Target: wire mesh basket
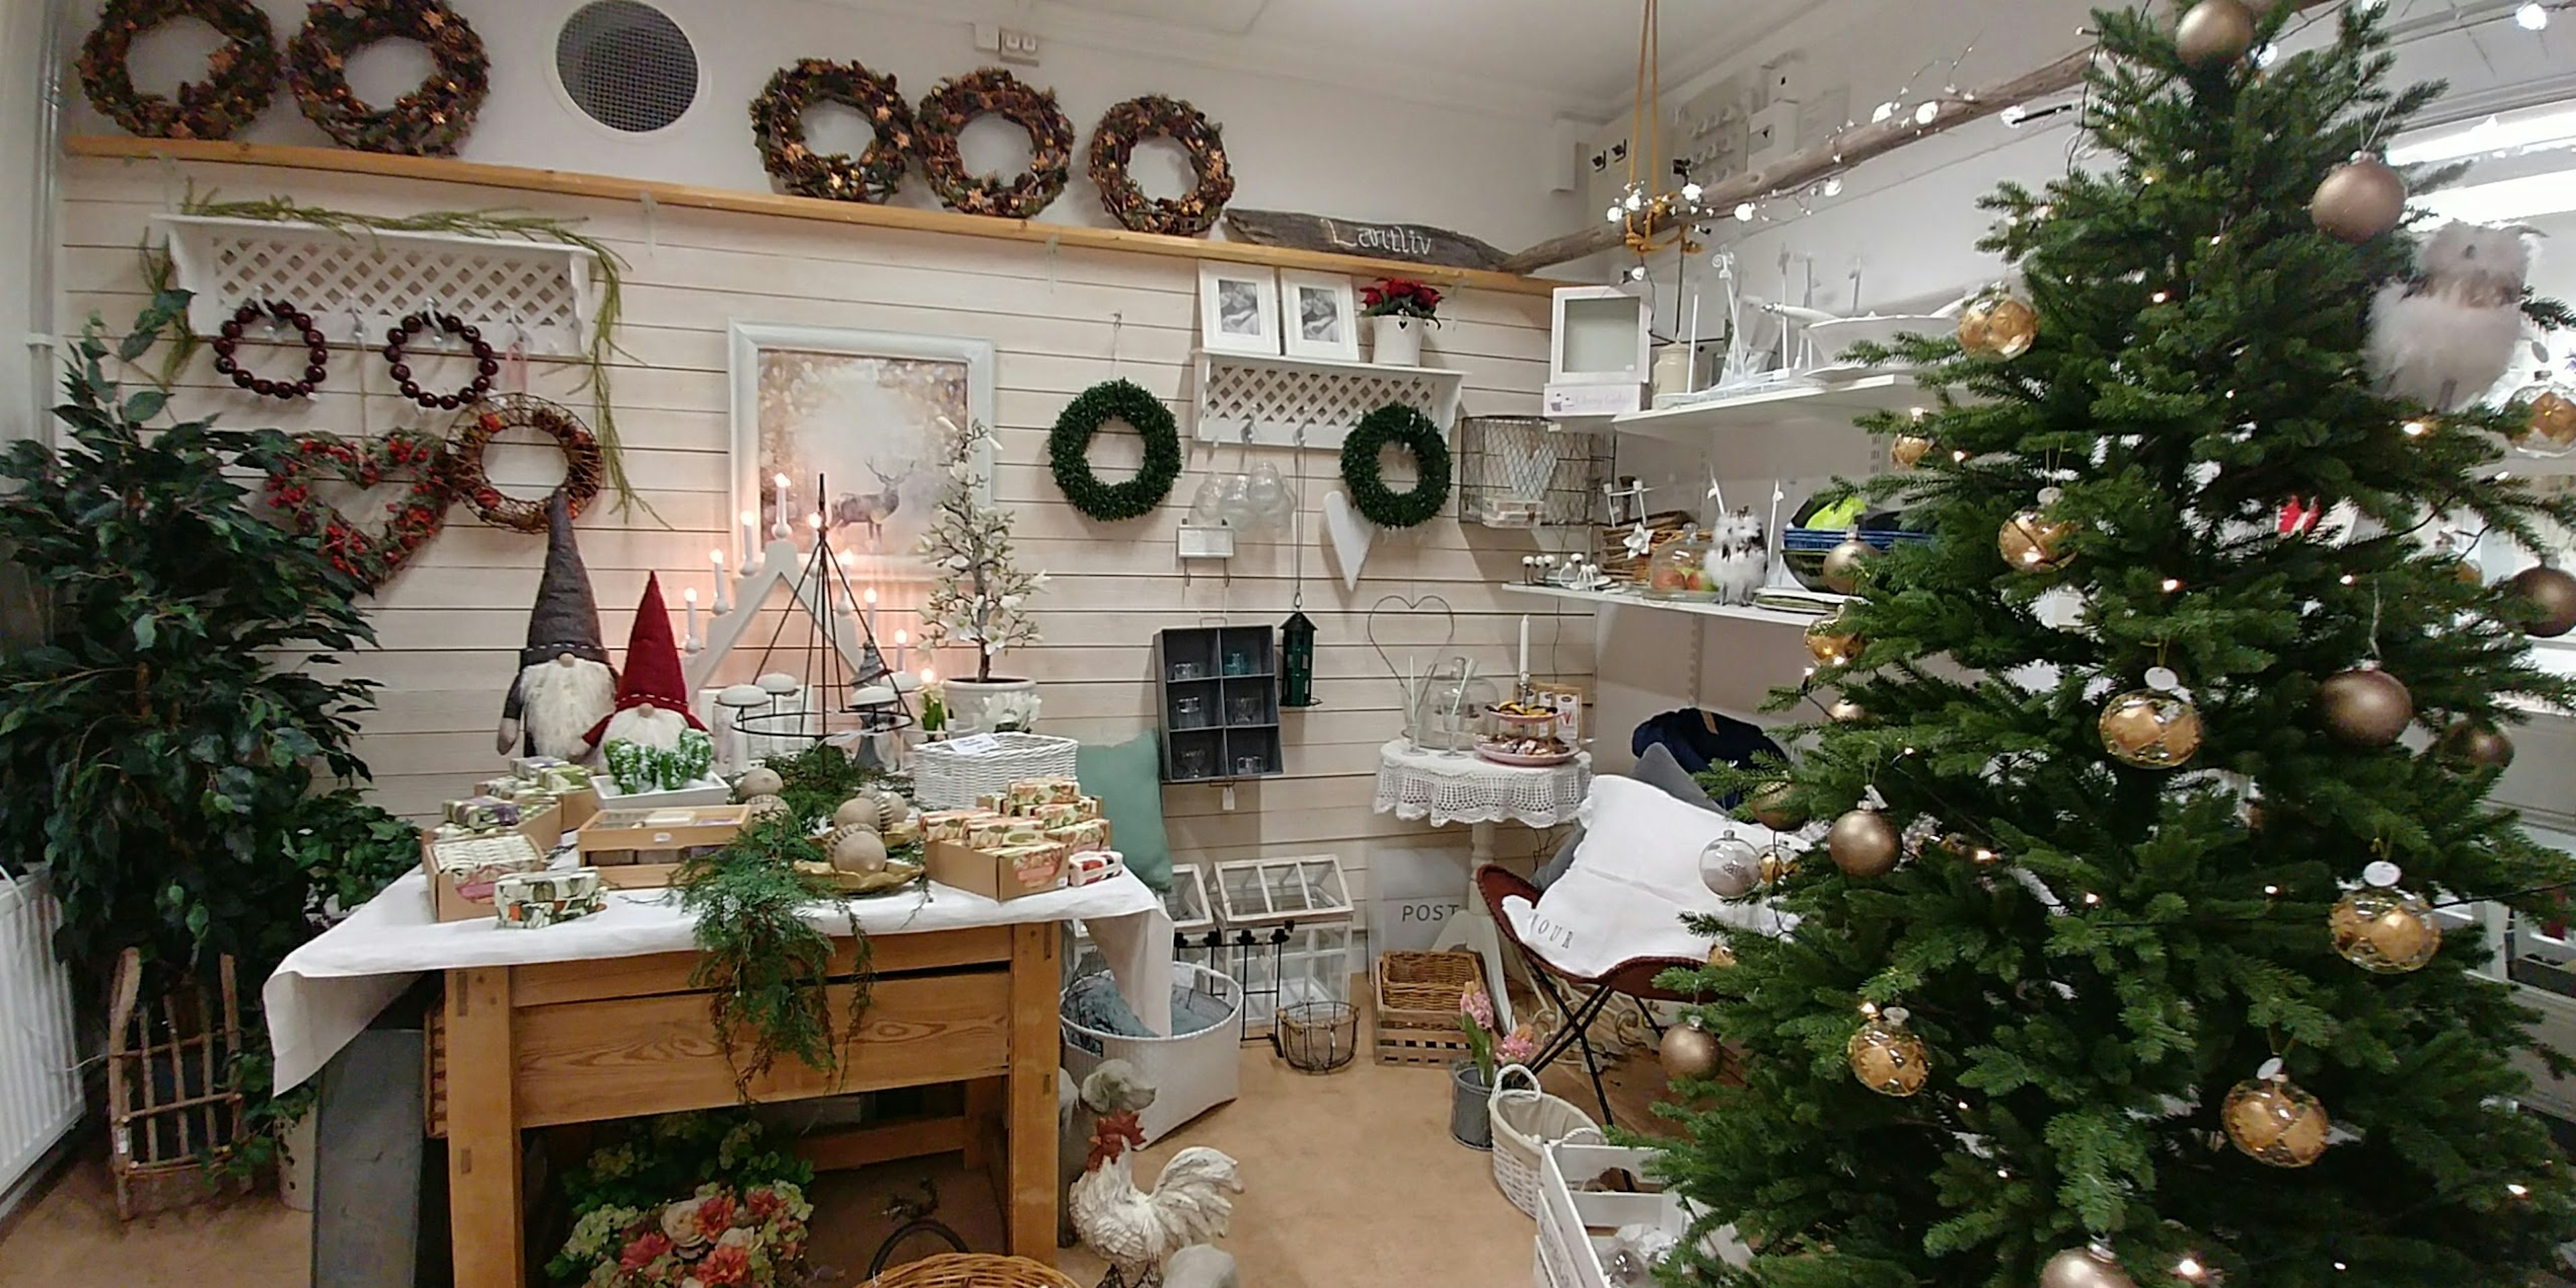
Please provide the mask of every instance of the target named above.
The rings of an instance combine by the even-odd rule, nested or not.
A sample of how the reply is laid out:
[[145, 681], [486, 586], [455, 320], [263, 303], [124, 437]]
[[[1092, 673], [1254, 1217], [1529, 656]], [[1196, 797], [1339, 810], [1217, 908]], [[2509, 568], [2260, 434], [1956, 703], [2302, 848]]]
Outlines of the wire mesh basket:
[[1355, 1056], [1357, 1043], [1357, 1011], [1352, 1005], [1334, 1000], [1294, 1004], [1277, 1011], [1274, 1037], [1279, 1050], [1291, 1067], [1303, 1072], [1328, 1073], [1348, 1065]]
[[1461, 418], [1457, 459], [1461, 519], [1484, 526], [1504, 528], [1593, 525], [1608, 521], [1608, 498], [1603, 489], [1614, 470], [1615, 439], [1612, 435], [1571, 431], [1538, 417], [1487, 416]]

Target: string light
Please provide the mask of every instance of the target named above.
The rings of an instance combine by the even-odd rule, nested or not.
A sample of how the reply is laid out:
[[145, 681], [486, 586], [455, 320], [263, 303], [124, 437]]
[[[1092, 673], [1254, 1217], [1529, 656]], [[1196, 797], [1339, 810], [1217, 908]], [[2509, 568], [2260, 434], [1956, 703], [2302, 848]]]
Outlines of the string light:
[[2281, 893], [2280, 887], [2276, 885], [2267, 885], [2263, 887], [2263, 893], [2270, 898], [2277, 898]]
[[2523, 1199], [2528, 1197], [2530, 1193], [2529, 1188], [2522, 1184], [2509, 1182], [2505, 1187], [2509, 1195], [2517, 1199]]
[[1922, 126], [1929, 126], [1937, 120], [1939, 113], [1939, 104], [1935, 101], [1927, 101], [1919, 106], [1914, 115], [1915, 122]]
[[2356, 578], [2354, 574], [2347, 573], [2339, 577], [2339, 584], [2346, 586], [2353, 586], [2356, 582]]
[[2183, 584], [2179, 579], [2168, 577], [2160, 583], [2162, 592], [2170, 594], [2176, 592], [2181, 589]]
[[2542, 4], [2535, 2], [2527, 2], [2518, 7], [2514, 13], [2514, 20], [2518, 26], [2527, 31], [2538, 32], [2543, 30], [2548, 26], [2550, 18], [2546, 8]]
[[2186, 1253], [2174, 1266], [2174, 1273], [2177, 1277], [2193, 1282], [2200, 1282], [2206, 1278], [2207, 1270], [2195, 1255]]
[[2159, 290], [2152, 293], [2150, 297], [2152, 303], [2161, 304], [2168, 302], [2170, 298], [2169, 292], [2163, 290]]
[[1880, 103], [1874, 110], [1871, 117], [1872, 123], [1879, 123], [1890, 119], [1895, 113], [1898, 105], [1892, 101]]
[[2420, 437], [2429, 431], [2430, 427], [2428, 423], [2419, 419], [2406, 421], [2401, 427], [2402, 432], [2408, 437]]
[[2252, 53], [2252, 60], [2257, 69], [2268, 68], [2276, 62], [2281, 52], [2279, 46], [2275, 43], [2263, 45]]
[[1740, 222], [1751, 222], [1755, 214], [1755, 205], [1749, 201], [1737, 205], [1734, 210], [1734, 217]]
[[1836, 197], [1842, 193], [1844, 187], [1843, 180], [1837, 176], [1827, 180], [1822, 191], [1826, 197]]

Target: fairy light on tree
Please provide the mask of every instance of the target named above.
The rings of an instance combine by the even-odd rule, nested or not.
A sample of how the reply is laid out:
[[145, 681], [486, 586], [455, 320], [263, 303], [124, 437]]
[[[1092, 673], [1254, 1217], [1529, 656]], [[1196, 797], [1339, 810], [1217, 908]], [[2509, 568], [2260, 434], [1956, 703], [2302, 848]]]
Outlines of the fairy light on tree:
[[920, 547], [936, 578], [922, 611], [925, 647], [968, 646], [977, 649], [976, 681], [989, 683], [996, 655], [1039, 642], [1040, 633], [1026, 606], [1029, 597], [1047, 585], [1047, 573], [1022, 571], [1016, 564], [1012, 535], [1013, 515], [991, 499], [989, 479], [993, 440], [990, 431], [978, 421], [961, 430], [943, 417], [942, 465], [946, 475], [941, 496]]

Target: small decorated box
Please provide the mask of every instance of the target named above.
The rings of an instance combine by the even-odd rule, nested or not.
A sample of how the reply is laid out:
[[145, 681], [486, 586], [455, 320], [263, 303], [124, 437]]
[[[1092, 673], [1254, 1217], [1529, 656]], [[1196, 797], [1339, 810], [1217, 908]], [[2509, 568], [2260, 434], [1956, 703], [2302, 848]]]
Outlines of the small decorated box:
[[934, 842], [925, 847], [925, 864], [929, 877], [938, 884], [1003, 902], [1032, 895], [1048, 893], [1058, 888], [1064, 873], [1065, 848], [1049, 843], [1019, 847], [1004, 847], [999, 854], [950, 842]]
[[524, 791], [533, 790], [533, 784], [513, 777], [505, 777], [485, 780], [474, 785], [476, 796], [504, 800], [516, 801]]
[[922, 834], [926, 840], [963, 842], [968, 839], [968, 830], [973, 823], [994, 816], [981, 810], [948, 810], [927, 812], [919, 815]]
[[994, 817], [970, 820], [966, 826], [964, 843], [972, 847], [989, 850], [1006, 844], [1027, 843], [1042, 839], [1042, 831], [1032, 820], [1016, 817]]
[[518, 873], [503, 876], [495, 883], [493, 902], [500, 926], [532, 930], [594, 914], [605, 907], [605, 895], [599, 872], [591, 867], [565, 870]]
[[594, 784], [590, 770], [580, 765], [564, 763], [547, 767], [530, 776], [528, 780], [536, 784], [539, 789], [558, 796], [592, 789]]
[[493, 915], [495, 884], [505, 876], [542, 870], [548, 857], [519, 831], [503, 830], [459, 837], [440, 837], [434, 834], [424, 837], [424, 867], [429, 880], [434, 918], [441, 922], [469, 920]]
[[602, 810], [583, 825], [576, 836], [583, 863], [595, 866], [680, 863], [693, 852], [728, 844], [746, 823], [748, 808], [739, 804], [701, 807]]
[[443, 815], [447, 821], [471, 829], [481, 830], [518, 827], [522, 820], [522, 813], [517, 803], [488, 796], [476, 796], [468, 799], [446, 802]]
[[1122, 854], [1112, 850], [1086, 850], [1072, 854], [1067, 863], [1069, 885], [1084, 886], [1112, 878], [1124, 870]]
[[1110, 843], [1110, 827], [1106, 820], [1090, 818], [1047, 829], [1044, 834], [1047, 840], [1064, 845], [1073, 850], [1092, 850], [1105, 849]]
[[1045, 802], [1070, 805], [1076, 803], [1083, 797], [1078, 780], [1071, 777], [1054, 777], [1040, 780], [1046, 791]]
[[1104, 817], [1100, 798], [1092, 796], [1081, 796], [1076, 801], [1077, 813], [1076, 817], [1083, 820], [1098, 819]]
[[1043, 779], [1028, 779], [1012, 782], [1007, 789], [1005, 813], [1016, 815], [1026, 815], [1034, 812], [1036, 807], [1052, 799], [1052, 789], [1048, 781]]
[[1057, 888], [1063, 884], [1064, 866], [1068, 851], [1059, 844], [1042, 844], [1007, 847], [993, 854], [1022, 888], [1042, 890]]
[[1080, 817], [1079, 806], [1072, 802], [1048, 802], [1037, 807], [1032, 815], [1043, 828], [1054, 828], [1077, 821]]
[[978, 794], [975, 803], [977, 809], [983, 812], [996, 815], [1009, 813], [1010, 795], [1006, 792], [999, 792]]
[[535, 779], [546, 769], [568, 767], [571, 763], [554, 757], [533, 755], [512, 758], [511, 771], [514, 776], [524, 779]]

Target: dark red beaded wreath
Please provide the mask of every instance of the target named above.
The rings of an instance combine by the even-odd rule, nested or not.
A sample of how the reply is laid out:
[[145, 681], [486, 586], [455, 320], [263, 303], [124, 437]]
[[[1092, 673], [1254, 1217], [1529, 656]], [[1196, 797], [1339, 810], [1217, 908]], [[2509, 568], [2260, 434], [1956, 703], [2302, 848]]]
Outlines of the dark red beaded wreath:
[[[213, 345], [214, 369], [242, 389], [262, 396], [287, 400], [311, 396], [326, 377], [329, 354], [327, 342], [309, 315], [282, 301], [250, 301], [237, 308], [231, 319], [223, 324]], [[249, 325], [262, 319], [300, 331], [308, 362], [301, 380], [279, 380], [255, 375], [240, 366], [236, 355]]]
[[[480, 402], [491, 390], [501, 367], [497, 353], [476, 327], [451, 314], [423, 312], [408, 315], [387, 333], [387, 342], [382, 350], [402, 394], [423, 408], [453, 411]], [[431, 394], [419, 386], [407, 361], [406, 347], [412, 337], [433, 327], [468, 344], [476, 361], [476, 374], [469, 384], [452, 394]]]

